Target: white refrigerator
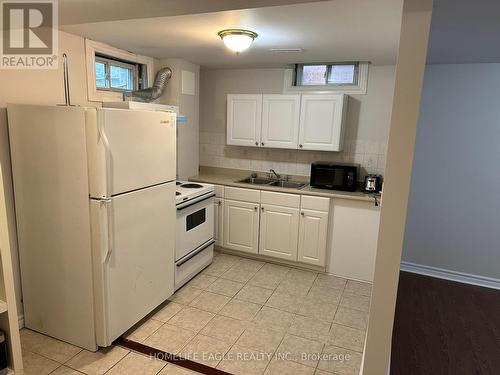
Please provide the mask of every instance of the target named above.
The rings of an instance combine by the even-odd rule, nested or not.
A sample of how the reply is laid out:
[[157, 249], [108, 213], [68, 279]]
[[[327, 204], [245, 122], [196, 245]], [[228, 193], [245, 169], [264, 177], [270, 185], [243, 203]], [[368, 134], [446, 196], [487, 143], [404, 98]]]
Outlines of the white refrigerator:
[[176, 125], [175, 113], [156, 111], [54, 106], [8, 105], [9, 130], [19, 244], [25, 326], [29, 328], [90, 350], [96, 350], [98, 346], [107, 346], [169, 297], [174, 291]]

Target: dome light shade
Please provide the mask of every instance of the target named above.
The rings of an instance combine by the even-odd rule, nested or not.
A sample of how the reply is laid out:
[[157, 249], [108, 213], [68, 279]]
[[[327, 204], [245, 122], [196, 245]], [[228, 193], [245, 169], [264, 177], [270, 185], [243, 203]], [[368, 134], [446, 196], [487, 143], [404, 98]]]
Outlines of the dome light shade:
[[238, 54], [243, 51], [250, 47], [253, 41], [258, 35], [254, 32], [248, 30], [236, 29], [228, 29], [226, 30], [221, 30], [218, 34], [221, 38], [226, 46], [228, 48], [232, 50]]

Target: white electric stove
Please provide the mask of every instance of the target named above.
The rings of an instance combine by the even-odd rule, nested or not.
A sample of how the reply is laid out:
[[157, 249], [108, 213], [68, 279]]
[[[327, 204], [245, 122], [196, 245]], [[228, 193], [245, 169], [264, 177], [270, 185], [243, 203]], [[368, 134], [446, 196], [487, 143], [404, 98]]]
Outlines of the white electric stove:
[[191, 279], [212, 262], [214, 245], [214, 204], [215, 190], [214, 185], [180, 181], [176, 181], [176, 208], [177, 212], [176, 231], [175, 268], [175, 290], [177, 290]]

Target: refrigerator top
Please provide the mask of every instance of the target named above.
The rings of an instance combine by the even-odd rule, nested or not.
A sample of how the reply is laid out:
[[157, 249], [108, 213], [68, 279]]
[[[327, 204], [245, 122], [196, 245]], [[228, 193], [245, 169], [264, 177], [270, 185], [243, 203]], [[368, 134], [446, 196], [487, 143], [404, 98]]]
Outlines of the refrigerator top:
[[113, 108], [135, 110], [142, 110], [159, 111], [168, 112], [179, 113], [179, 107], [177, 106], [161, 104], [132, 101], [122, 101], [118, 102], [104, 102], [103, 105], [104, 108]]

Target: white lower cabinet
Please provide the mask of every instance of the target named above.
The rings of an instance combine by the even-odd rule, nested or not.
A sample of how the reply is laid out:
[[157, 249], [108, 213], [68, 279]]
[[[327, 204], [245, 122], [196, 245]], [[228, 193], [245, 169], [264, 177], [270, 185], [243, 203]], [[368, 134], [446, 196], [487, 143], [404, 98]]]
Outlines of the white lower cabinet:
[[332, 255], [326, 271], [338, 275], [368, 281], [373, 281], [374, 269], [377, 245], [380, 215], [380, 207], [375, 207], [373, 203], [346, 199], [334, 199], [334, 206], [332, 244]]
[[214, 202], [214, 238], [216, 246], [223, 246], [223, 232], [224, 224], [223, 220], [224, 216], [224, 199], [215, 197]]
[[285, 207], [265, 204], [261, 204], [260, 236], [259, 253], [260, 254], [292, 261], [297, 261], [297, 251], [299, 223], [299, 210], [296, 208]]
[[297, 261], [305, 263], [320, 266], [325, 266], [328, 220], [328, 212], [302, 209], [300, 215], [300, 220], [298, 240], [298, 254]]
[[256, 203], [251, 203], [226, 199], [224, 203], [224, 220], [223, 237], [224, 239], [223, 246], [227, 248], [244, 252], [258, 254], [260, 204]]
[[292, 262], [297, 262], [319, 267], [326, 267], [326, 271], [340, 276], [372, 282], [376, 255], [380, 212], [380, 207], [375, 207], [371, 201], [360, 201], [349, 199], [331, 198], [231, 187], [219, 186], [215, 200], [215, 237], [216, 245], [229, 249], [249, 253], [263, 255]]

